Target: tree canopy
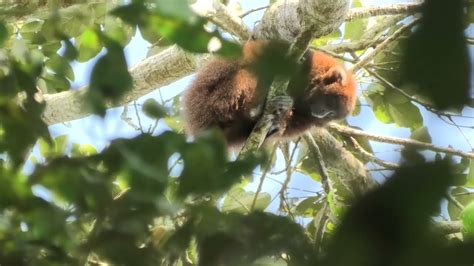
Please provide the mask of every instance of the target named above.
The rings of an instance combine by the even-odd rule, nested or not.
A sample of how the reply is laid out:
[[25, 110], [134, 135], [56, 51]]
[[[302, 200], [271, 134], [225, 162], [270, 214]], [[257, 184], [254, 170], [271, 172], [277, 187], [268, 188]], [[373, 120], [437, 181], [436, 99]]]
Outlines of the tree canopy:
[[[432, 114], [465, 135], [465, 144], [471, 140], [474, 102], [472, 95], [474, 2], [458, 0], [427, 0], [422, 3], [406, 3], [387, 6], [365, 6], [361, 1], [291, 0], [263, 1], [260, 8], [242, 10], [238, 1], [197, 0], [149, 0], [115, 1], [24, 0], [0, 2], [0, 265], [366, 265], [473, 265], [474, 258], [474, 155], [472, 147], [460, 149], [433, 143], [424, 113]], [[290, 43], [289, 54], [302, 55], [307, 48], [321, 50], [343, 61], [357, 77], [362, 91], [354, 117], [363, 116], [408, 130], [411, 138], [379, 135], [357, 128], [350, 119], [311, 131], [298, 139], [260, 147], [269, 127], [262, 118], [239, 155], [230, 153], [220, 132], [211, 131], [192, 141], [185, 136], [180, 111], [180, 97], [138, 99], [196, 71], [201, 64], [215, 56], [234, 58], [239, 56], [242, 43], [251, 38], [283, 40]], [[124, 110], [117, 119], [136, 133], [131, 137], [118, 137], [99, 150], [91, 143], [74, 143], [66, 135], [52, 136], [50, 126], [95, 114], [104, 117], [110, 108], [123, 106]], [[137, 34], [151, 44], [146, 59], [129, 69], [125, 48]], [[71, 89], [76, 73], [74, 65], [79, 62], [93, 62], [88, 85]], [[399, 163], [382, 159], [373, 147], [374, 143], [397, 144]], [[318, 190], [300, 188], [298, 193], [290, 194], [292, 178], [308, 179]], [[268, 98], [285, 93], [288, 78], [274, 79]], [[257, 13], [263, 15], [251, 30], [243, 21], [244, 17]], [[279, 185], [274, 196], [264, 189], [270, 179]], [[132, 108], [137, 116], [132, 119], [128, 112]]]

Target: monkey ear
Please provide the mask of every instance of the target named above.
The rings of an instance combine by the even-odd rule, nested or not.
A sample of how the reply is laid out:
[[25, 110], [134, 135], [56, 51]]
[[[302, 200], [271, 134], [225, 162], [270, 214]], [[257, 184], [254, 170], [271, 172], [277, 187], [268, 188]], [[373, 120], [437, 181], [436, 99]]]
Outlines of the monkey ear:
[[339, 66], [335, 66], [331, 68], [324, 74], [322, 81], [323, 80], [323, 85], [330, 85], [334, 83], [339, 83], [342, 85], [346, 85], [347, 83], [347, 76], [346, 71], [343, 67]]

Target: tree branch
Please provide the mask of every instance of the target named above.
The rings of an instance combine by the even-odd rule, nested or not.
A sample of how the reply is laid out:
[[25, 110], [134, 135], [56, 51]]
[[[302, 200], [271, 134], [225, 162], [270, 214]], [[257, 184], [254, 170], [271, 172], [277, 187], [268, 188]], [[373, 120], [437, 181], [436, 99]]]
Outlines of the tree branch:
[[[407, 14], [412, 14], [421, 11], [422, 6], [424, 2], [420, 1], [416, 3], [394, 4], [389, 6], [381, 7], [368, 7], [354, 8], [350, 10], [347, 14], [345, 19], [348, 21], [355, 19], [376, 16], [384, 15]], [[464, 0], [465, 6], [474, 4], [474, 0]]]
[[264, 16], [259, 24], [255, 28], [253, 37], [257, 39], [264, 39], [283, 40], [291, 43], [306, 29], [311, 28], [314, 37], [319, 37], [327, 34], [337, 29], [344, 21], [345, 16], [349, 9], [349, 0], [279, 0], [267, 9]]
[[354, 137], [349, 137], [355, 149], [365, 160], [370, 161], [371, 161], [390, 170], [399, 168], [400, 166], [396, 164], [382, 160], [378, 158], [364, 149], [357, 141]]
[[[125, 105], [142, 96], [154, 90], [155, 88], [167, 85], [175, 81], [184, 76], [192, 74], [196, 70], [201, 58], [185, 52], [176, 46], [172, 46], [157, 54], [147, 58], [129, 70], [134, 82], [133, 90], [128, 93], [125, 97], [114, 103], [107, 103], [107, 108], [116, 107]], [[87, 91], [88, 86], [75, 90], [71, 90], [59, 93], [42, 95], [46, 103], [46, 107], [43, 113], [43, 118], [46, 123], [50, 125], [73, 120], [85, 117], [91, 114], [90, 110], [83, 107], [83, 98]]]
[[369, 7], [353, 8], [346, 14], [345, 20], [348, 21], [355, 19], [384, 15], [407, 14], [412, 14], [418, 12], [421, 8], [423, 3], [408, 3], [406, 4], [396, 4], [384, 7]]
[[315, 161], [319, 170], [321, 178], [321, 182], [323, 189], [327, 196], [330, 192], [329, 176], [327, 170], [327, 169], [324, 162], [323, 157], [318, 145], [317, 144], [313, 137], [310, 133], [305, 133], [304, 138], [307, 144], [309, 150], [315, 159]]
[[435, 224], [435, 228], [436, 228], [446, 235], [449, 234], [459, 233], [462, 232], [463, 228], [463, 225], [461, 221], [443, 221], [439, 222], [436, 222]]
[[246, 26], [242, 21], [241, 18], [231, 13], [224, 4], [216, 0], [199, 0], [190, 6], [199, 15], [203, 17], [207, 18], [213, 23], [242, 40], [247, 40], [250, 36], [249, 31]]
[[399, 145], [410, 146], [418, 148], [430, 150], [432, 151], [455, 155], [467, 158], [474, 159], [474, 153], [465, 152], [457, 150], [451, 148], [447, 148], [439, 147], [429, 143], [426, 143], [415, 140], [401, 138], [388, 136], [383, 136], [370, 133], [364, 131], [333, 123], [332, 123], [327, 126], [331, 129], [339, 133], [350, 136], [359, 136], [364, 137], [370, 140], [379, 142]]

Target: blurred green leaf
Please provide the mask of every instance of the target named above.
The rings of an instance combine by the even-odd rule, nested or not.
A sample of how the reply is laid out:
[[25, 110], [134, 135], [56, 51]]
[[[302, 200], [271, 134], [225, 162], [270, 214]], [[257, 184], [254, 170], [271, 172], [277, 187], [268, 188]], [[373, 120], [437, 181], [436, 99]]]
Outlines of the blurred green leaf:
[[45, 63], [46, 67], [53, 71], [57, 74], [65, 77], [70, 80], [74, 80], [74, 72], [71, 66], [67, 60], [67, 59], [56, 54], [52, 56], [51, 56], [47, 59]]
[[[462, 187], [456, 187], [450, 191], [451, 195], [460, 203], [464, 206], [466, 206], [469, 204], [474, 201], [474, 194], [468, 192], [470, 191]], [[452, 220], [458, 220], [460, 216], [462, 210], [452, 202], [448, 201], [448, 212], [451, 219]]]
[[469, 165], [467, 180], [466, 187], [470, 188], [474, 188], [474, 161], [472, 158], [470, 161], [470, 167]]
[[108, 40], [108, 44], [106, 45], [107, 51], [105, 55], [99, 58], [93, 68], [91, 76], [90, 87], [86, 95], [94, 112], [103, 116], [105, 115], [106, 108], [105, 101], [111, 101], [113, 102], [119, 100], [125, 93], [131, 89], [133, 85], [133, 81], [128, 70], [127, 63], [123, 52], [123, 48], [117, 43], [111, 40]]
[[[429, 265], [444, 262], [438, 265], [446, 265], [453, 261], [461, 261], [468, 258], [464, 255], [457, 257], [453, 254], [448, 256], [442, 252], [446, 246], [441, 237], [433, 232], [427, 225], [439, 207], [439, 202], [445, 194], [446, 189], [452, 184], [451, 170], [447, 162], [424, 164], [411, 167], [405, 166], [400, 169], [379, 188], [370, 192], [345, 214], [343, 220], [331, 240], [330, 247], [322, 265], [350, 265], [354, 266], [363, 265], [382, 265], [389, 261], [394, 265]], [[424, 187], [423, 196], [420, 197], [419, 187]], [[339, 253], [344, 249], [344, 257]], [[439, 252], [432, 252], [439, 249]]]
[[460, 217], [463, 224], [463, 231], [465, 234], [466, 238], [470, 239], [474, 238], [474, 201], [473, 201], [465, 207], [463, 211], [461, 212]]
[[307, 217], [314, 217], [315, 214], [322, 208], [325, 201], [322, 201], [322, 196], [316, 196], [314, 197], [309, 197], [299, 202], [295, 209], [294, 213], [297, 215]]
[[403, 56], [402, 79], [405, 84], [415, 84], [418, 93], [431, 99], [434, 105], [441, 109], [456, 108], [461, 108], [470, 101], [469, 93], [471, 85], [472, 71], [465, 38], [464, 27], [464, 8], [462, 0], [452, 0], [448, 6], [441, 1], [435, 0], [427, 0], [423, 6], [420, 23], [409, 39]]
[[166, 109], [153, 99], [150, 98], [145, 101], [143, 105], [143, 112], [148, 116], [151, 118], [158, 119], [165, 117], [167, 114], [167, 113]]
[[85, 62], [96, 56], [102, 49], [102, 44], [96, 30], [91, 28], [87, 28], [89, 29], [84, 30], [81, 35], [76, 38], [76, 44], [78, 55], [77, 60], [80, 62]]
[[3, 46], [5, 42], [8, 38], [9, 36], [9, 32], [7, 28], [3, 22], [1, 20], [0, 23], [0, 47], [4, 47]]
[[378, 84], [371, 84], [365, 96], [367, 101], [372, 107], [375, 115], [377, 119], [384, 123], [396, 123], [398, 126], [410, 128], [414, 131], [423, 125], [423, 118], [421, 115], [420, 111], [407, 97], [396, 91], [388, 89], [385, 89]]
[[265, 157], [261, 155], [252, 155], [247, 158], [242, 159], [231, 162], [228, 162], [227, 149], [222, 135], [210, 131], [209, 134], [203, 136], [183, 149], [181, 155], [184, 162], [184, 167], [182, 172], [178, 190], [178, 194], [182, 196], [195, 193], [208, 193], [224, 191], [240, 180], [244, 175], [248, 174], [259, 164], [264, 161]]
[[410, 138], [416, 140], [423, 142], [430, 143], [431, 143], [432, 140], [427, 127], [421, 127], [411, 132]]
[[[228, 212], [249, 213], [251, 209], [253, 201], [256, 196], [254, 192], [250, 192], [238, 187], [235, 187], [227, 193], [221, 208], [222, 212]], [[269, 205], [271, 201], [271, 197], [268, 193], [260, 192], [255, 202], [254, 210], [265, 210]]]

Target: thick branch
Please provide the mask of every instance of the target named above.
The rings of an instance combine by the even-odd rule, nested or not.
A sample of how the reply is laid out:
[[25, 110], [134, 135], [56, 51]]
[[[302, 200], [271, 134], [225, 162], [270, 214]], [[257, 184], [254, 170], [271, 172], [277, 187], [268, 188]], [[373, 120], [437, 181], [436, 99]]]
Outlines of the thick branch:
[[332, 123], [328, 127], [333, 130], [345, 135], [354, 136], [359, 136], [364, 137], [370, 140], [380, 142], [401, 145], [414, 147], [444, 153], [451, 154], [467, 158], [474, 159], [474, 153], [465, 152], [457, 150], [450, 148], [445, 148], [436, 146], [432, 144], [409, 139], [387, 136], [378, 135], [374, 134], [348, 127]]
[[304, 135], [304, 138], [307, 144], [308, 148], [312, 155], [315, 159], [315, 162], [318, 167], [320, 173], [322, 186], [327, 196], [330, 192], [329, 177], [327, 169], [324, 162], [322, 154], [319, 148], [312, 135], [309, 132]]
[[261, 22], [256, 27], [253, 36], [258, 39], [272, 39], [283, 40], [291, 43], [305, 30], [310, 28], [314, 37], [319, 37], [327, 34], [337, 29], [343, 22], [346, 14], [349, 9], [349, 1], [345, 0], [279, 0], [266, 11]]
[[348, 21], [355, 19], [376, 16], [384, 15], [407, 14], [411, 14], [420, 11], [421, 7], [422, 7], [422, 3], [410, 3], [406, 4], [396, 4], [384, 7], [368, 7], [354, 8], [350, 10], [347, 14], [345, 19]]
[[[144, 60], [132, 68], [130, 72], [134, 81], [134, 89], [119, 101], [115, 103], [108, 103], [108, 107], [115, 107], [124, 105], [154, 90], [155, 88], [167, 85], [175, 81], [184, 76], [192, 74], [197, 67], [199, 61], [196, 56], [187, 53], [175, 46], [173, 46], [158, 54], [150, 57]], [[87, 86], [77, 90], [72, 90], [54, 94], [48, 94], [43, 96], [46, 103], [46, 108], [43, 114], [43, 119], [49, 125], [82, 118], [90, 115], [90, 111], [83, 107], [83, 96], [86, 94]]]
[[249, 32], [247, 28], [240, 18], [236, 16], [229, 11], [225, 5], [216, 0], [198, 0], [195, 4], [191, 5], [192, 9], [199, 15], [209, 19], [213, 23], [242, 40], [247, 40], [250, 36]]
[[[368, 7], [354, 8], [350, 10], [347, 14], [345, 19], [348, 21], [359, 18], [363, 18], [375, 16], [386, 15], [405, 14], [409, 15], [420, 11], [423, 5], [423, 1], [419, 1], [416, 3], [396, 4], [388, 6], [382, 7]], [[466, 6], [474, 4], [474, 0], [465, 0], [464, 3]]]
[[462, 232], [463, 228], [462, 222], [460, 221], [442, 221], [440, 222], [436, 222], [434, 226], [435, 226], [435, 228], [439, 230], [444, 234], [451, 234], [458, 233]]
[[[329, 177], [330, 185], [336, 195], [341, 197], [337, 200], [343, 201], [344, 204], [351, 204], [355, 198], [359, 197], [370, 189], [374, 187], [375, 183], [371, 177], [367, 173], [362, 163], [351, 153], [344, 148], [341, 143], [330, 134], [326, 129], [320, 128], [312, 131], [312, 135], [319, 149], [324, 160], [325, 167]], [[308, 145], [314, 145], [314, 143], [308, 143]]]

